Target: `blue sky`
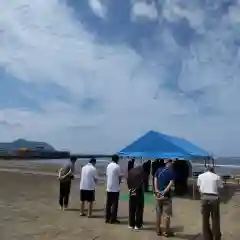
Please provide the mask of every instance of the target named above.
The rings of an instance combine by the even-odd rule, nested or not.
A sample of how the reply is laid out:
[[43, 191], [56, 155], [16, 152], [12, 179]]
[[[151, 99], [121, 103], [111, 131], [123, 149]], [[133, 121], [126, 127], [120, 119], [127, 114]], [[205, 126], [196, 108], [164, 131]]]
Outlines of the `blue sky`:
[[0, 3], [0, 8], [4, 10], [0, 17], [0, 126], [1, 133], [0, 141], [10, 141], [20, 137], [35, 140], [47, 141], [61, 149], [70, 149], [76, 152], [112, 152], [118, 150], [150, 129], [186, 138], [191, 140], [217, 155], [239, 155], [240, 129], [239, 125], [240, 117], [239, 97], [240, 81], [240, 2], [236, 0], [193, 0], [188, 2], [180, 0], [84, 0], [80, 1], [68, 0], [26, 0], [22, 1], [5, 1]]

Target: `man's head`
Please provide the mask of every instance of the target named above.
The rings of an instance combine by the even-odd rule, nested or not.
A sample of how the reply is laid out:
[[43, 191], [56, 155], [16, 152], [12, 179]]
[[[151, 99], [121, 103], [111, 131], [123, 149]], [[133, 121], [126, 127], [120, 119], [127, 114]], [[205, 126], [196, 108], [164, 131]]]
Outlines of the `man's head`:
[[171, 159], [167, 159], [163, 162], [165, 162], [165, 166], [168, 168], [172, 166], [172, 160]]
[[77, 158], [73, 156], [70, 158], [70, 160], [74, 165], [77, 160]]
[[147, 162], [144, 162], [141, 166], [143, 170], [143, 171], [147, 173], [148, 171], [148, 169]]
[[207, 166], [206, 169], [206, 171], [214, 173], [214, 167], [212, 166]]
[[89, 161], [89, 163], [95, 166], [96, 164], [96, 159], [95, 158], [91, 158]]
[[112, 162], [117, 163], [119, 162], [119, 156], [117, 155], [113, 155], [112, 158]]
[[165, 165], [164, 159], [160, 159], [159, 161], [159, 165], [160, 167], [164, 167]]

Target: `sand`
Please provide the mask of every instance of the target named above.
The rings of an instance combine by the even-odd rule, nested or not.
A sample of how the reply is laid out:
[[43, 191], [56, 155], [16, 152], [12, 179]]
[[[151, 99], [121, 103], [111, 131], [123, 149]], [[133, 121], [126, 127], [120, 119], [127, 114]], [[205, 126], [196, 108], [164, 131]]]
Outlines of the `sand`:
[[[165, 239], [155, 235], [155, 216], [153, 210], [153, 206], [149, 205], [145, 207], [144, 221], [145, 225], [142, 231], [136, 232], [128, 229], [127, 225], [128, 209], [128, 202], [124, 201], [120, 201], [119, 208], [119, 218], [121, 221], [121, 225], [106, 225], [104, 222], [104, 210], [105, 188], [103, 184], [98, 185], [96, 192], [96, 202], [94, 206], [94, 214], [95, 218], [91, 219], [79, 216], [79, 179], [73, 181], [69, 210], [64, 212], [59, 210], [58, 201], [58, 181], [55, 175], [59, 166], [46, 166], [25, 162], [4, 162], [0, 161], [0, 240], [26, 240], [30, 239], [39, 240], [64, 240], [69, 239], [73, 240], [77, 239], [90, 240], [96, 239], [101, 240], [119, 239], [124, 240], [131, 239], [146, 240]], [[172, 239], [196, 239], [201, 230], [201, 223], [200, 204], [198, 200], [174, 198], [173, 202], [174, 210], [174, 215], [172, 221], [172, 226], [177, 235]], [[221, 215], [223, 239], [230, 240], [239, 239], [238, 229], [240, 218], [240, 196], [238, 192], [233, 195], [231, 192], [231, 198], [221, 204]], [[122, 184], [122, 192], [127, 192], [126, 186]]]

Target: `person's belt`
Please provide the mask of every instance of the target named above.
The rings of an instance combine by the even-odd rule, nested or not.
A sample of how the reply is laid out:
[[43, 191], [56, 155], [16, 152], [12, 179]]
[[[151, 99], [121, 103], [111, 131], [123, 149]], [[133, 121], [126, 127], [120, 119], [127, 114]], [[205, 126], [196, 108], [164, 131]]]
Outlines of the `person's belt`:
[[217, 194], [203, 193], [201, 195], [201, 199], [204, 200], [218, 200], [219, 199], [219, 195]]
[[214, 196], [218, 197], [219, 195], [220, 194], [207, 193], [202, 193], [202, 195], [210, 196]]

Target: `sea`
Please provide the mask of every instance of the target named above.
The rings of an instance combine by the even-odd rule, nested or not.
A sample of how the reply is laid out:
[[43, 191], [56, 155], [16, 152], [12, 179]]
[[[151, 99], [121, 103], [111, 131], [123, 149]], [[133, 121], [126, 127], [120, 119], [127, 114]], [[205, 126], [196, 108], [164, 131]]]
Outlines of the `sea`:
[[[222, 176], [227, 175], [240, 175], [240, 157], [238, 158], [217, 158], [215, 161], [215, 172]], [[68, 159], [52, 159], [50, 160], [34, 160], [34, 162], [36, 162], [44, 164], [59, 164], [63, 165], [67, 163]], [[101, 169], [105, 168], [110, 161], [109, 159], [99, 159], [101, 160], [97, 160], [97, 164], [96, 167]], [[204, 164], [192, 162], [193, 170], [193, 172], [199, 172], [204, 170]], [[77, 165], [81, 165], [79, 166], [85, 165], [88, 161], [88, 159], [81, 159], [77, 161]], [[127, 161], [125, 160], [121, 160], [120, 163], [121, 169], [123, 169], [123, 170], [127, 168]]]

